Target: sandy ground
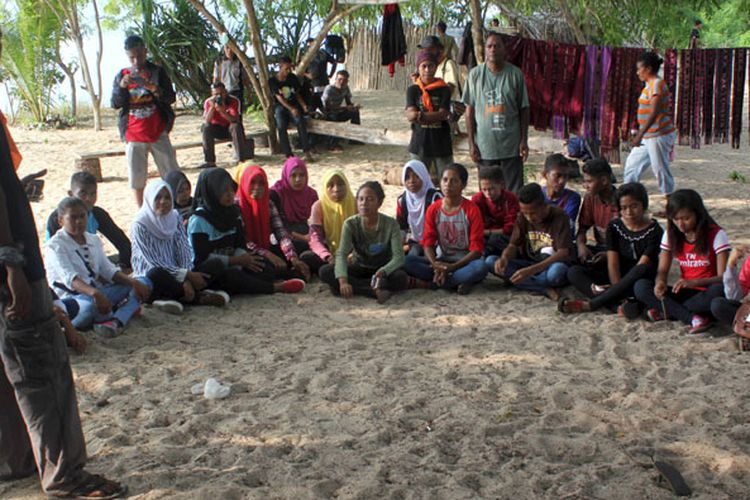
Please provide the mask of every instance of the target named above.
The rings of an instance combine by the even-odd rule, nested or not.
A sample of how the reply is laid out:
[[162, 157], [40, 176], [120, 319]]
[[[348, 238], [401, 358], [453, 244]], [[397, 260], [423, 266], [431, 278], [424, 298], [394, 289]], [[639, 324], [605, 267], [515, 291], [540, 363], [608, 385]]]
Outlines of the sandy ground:
[[[237, 298], [225, 310], [193, 309], [176, 318], [149, 309], [119, 338], [103, 342], [86, 333], [91, 345], [86, 356], [71, 356], [92, 470], [123, 480], [135, 498], [416, 498], [653, 498], [672, 498], [648, 466], [652, 454], [680, 468], [698, 498], [750, 498], [750, 398], [747, 387], [750, 357], [737, 353], [732, 340], [688, 340], [677, 323], [626, 322], [606, 313], [561, 317], [548, 299], [501, 289], [491, 279], [465, 298], [444, 292], [413, 291], [396, 296], [384, 307], [361, 297], [345, 303], [315, 281], [303, 294]], [[746, 138], [741, 151], [719, 144], [696, 151], [680, 147], [673, 169], [679, 185], [701, 191], [713, 216], [727, 229], [733, 242], [750, 243], [748, 186], [727, 179], [733, 169], [750, 176]], [[25, 158], [21, 173], [49, 168], [44, 201], [33, 205], [40, 231], [48, 213], [66, 191], [75, 153], [121, 147], [111, 118], [105, 131], [13, 131]], [[344, 167], [354, 187], [369, 179], [382, 179], [385, 170], [406, 160], [404, 149], [347, 145], [344, 154], [324, 155], [310, 168], [314, 187], [326, 167]], [[126, 229], [136, 209], [127, 182], [124, 156], [102, 161], [106, 181], [99, 186], [99, 203]], [[403, 127], [400, 94], [379, 92], [361, 96], [364, 121]], [[210, 401], [190, 394], [190, 386], [212, 375], [233, 386], [226, 400]], [[36, 478], [0, 484], [0, 498], [41, 499]], [[180, 115], [172, 139], [179, 142], [199, 139], [199, 118]], [[193, 181], [203, 156], [199, 148], [178, 153], [178, 160]], [[260, 150], [257, 159], [273, 180], [279, 176], [282, 158]], [[386, 213], [393, 214], [399, 187], [387, 186]], [[229, 165], [231, 150], [223, 144], [217, 148], [219, 159]], [[530, 163], [538, 169], [543, 158], [537, 154]], [[655, 182], [649, 177], [645, 185], [655, 193]], [[469, 191], [476, 191], [476, 178], [472, 176]]]

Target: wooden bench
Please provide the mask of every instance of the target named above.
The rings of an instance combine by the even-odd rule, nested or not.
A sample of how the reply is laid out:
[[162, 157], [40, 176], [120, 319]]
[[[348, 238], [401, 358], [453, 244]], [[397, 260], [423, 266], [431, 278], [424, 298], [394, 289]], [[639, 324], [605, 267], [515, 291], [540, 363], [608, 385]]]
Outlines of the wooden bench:
[[[374, 145], [407, 147], [411, 137], [411, 131], [407, 129], [391, 129], [385, 128], [367, 127], [346, 122], [337, 122], [307, 119], [307, 132], [352, 140]], [[100, 158], [120, 156], [125, 156], [125, 147], [116, 150], [100, 151], [79, 154], [75, 161], [75, 170], [88, 172], [95, 176], [98, 181], [102, 180]], [[530, 151], [544, 153], [558, 152], [561, 148], [561, 141], [548, 137], [535, 136], [528, 139]], [[463, 135], [453, 140], [453, 150], [466, 153], [469, 151], [467, 137]], [[201, 141], [173, 144], [174, 150], [188, 149], [203, 146]], [[268, 130], [249, 133], [247, 137], [256, 140], [268, 136]], [[229, 142], [229, 140], [217, 140], [216, 143]]]

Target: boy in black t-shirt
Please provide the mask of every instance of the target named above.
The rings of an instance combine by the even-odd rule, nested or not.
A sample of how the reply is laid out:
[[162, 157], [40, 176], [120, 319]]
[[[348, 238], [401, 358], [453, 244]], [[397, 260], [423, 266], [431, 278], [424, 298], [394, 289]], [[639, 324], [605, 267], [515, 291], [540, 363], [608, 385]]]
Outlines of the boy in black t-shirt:
[[292, 72], [292, 61], [287, 57], [281, 57], [279, 61], [279, 69], [276, 75], [269, 79], [270, 92], [276, 99], [274, 114], [281, 148], [286, 157], [293, 156], [287, 130], [290, 123], [294, 123], [297, 127], [300, 143], [306, 162], [311, 162], [315, 161], [310, 152], [310, 145], [305, 121], [303, 115], [309, 113], [309, 108], [300, 95], [301, 87], [300, 81]]
[[443, 168], [453, 162], [452, 139], [449, 121], [450, 117], [450, 102], [451, 92], [450, 88], [443, 80], [435, 78], [437, 63], [436, 57], [426, 50], [422, 50], [417, 57], [418, 76], [407, 90], [406, 109], [406, 116], [412, 126], [412, 135], [408, 149], [413, 159], [422, 161], [428, 168], [433, 178], [433, 182], [442, 177]]

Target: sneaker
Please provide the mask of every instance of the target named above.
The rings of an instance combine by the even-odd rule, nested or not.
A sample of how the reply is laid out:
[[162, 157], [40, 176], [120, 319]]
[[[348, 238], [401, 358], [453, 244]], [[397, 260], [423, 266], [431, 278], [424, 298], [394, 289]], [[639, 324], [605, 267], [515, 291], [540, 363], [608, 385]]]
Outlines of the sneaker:
[[124, 328], [117, 319], [112, 320], [96, 324], [93, 327], [94, 332], [100, 337], [105, 338], [113, 338], [119, 336], [124, 330]]
[[653, 308], [647, 310], [645, 314], [647, 319], [652, 322], [656, 322], [661, 321], [665, 319], [662, 312], [657, 309]]
[[156, 300], [152, 302], [152, 306], [161, 311], [170, 314], [178, 315], [183, 313], [184, 309], [182, 304], [180, 302], [172, 300]]
[[305, 287], [305, 282], [301, 279], [289, 279], [291, 280], [286, 280], [281, 283], [282, 293], [290, 293], [288, 294], [297, 293], [303, 291]]
[[230, 299], [229, 295], [225, 292], [220, 290], [217, 291], [205, 289], [199, 293], [198, 302], [201, 305], [208, 305], [218, 307], [222, 307], [229, 303]]
[[709, 329], [712, 325], [712, 321], [708, 318], [703, 316], [697, 315], [693, 315], [691, 322], [691, 326], [688, 333], [692, 335], [701, 333]]

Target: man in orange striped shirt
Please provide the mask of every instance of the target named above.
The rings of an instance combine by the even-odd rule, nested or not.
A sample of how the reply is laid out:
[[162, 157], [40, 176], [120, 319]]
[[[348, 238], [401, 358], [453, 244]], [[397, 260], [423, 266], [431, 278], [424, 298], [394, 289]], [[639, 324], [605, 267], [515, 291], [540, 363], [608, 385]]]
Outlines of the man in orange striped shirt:
[[663, 61], [655, 52], [644, 52], [637, 61], [637, 74], [640, 80], [644, 82], [644, 88], [639, 98], [638, 117], [639, 129], [631, 141], [632, 149], [626, 161], [624, 173], [624, 182], [638, 182], [644, 171], [650, 166], [657, 180], [660, 192], [668, 196], [675, 190], [674, 180], [669, 167], [676, 136], [675, 128], [672, 117], [670, 91], [666, 83], [657, 74]]

